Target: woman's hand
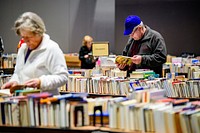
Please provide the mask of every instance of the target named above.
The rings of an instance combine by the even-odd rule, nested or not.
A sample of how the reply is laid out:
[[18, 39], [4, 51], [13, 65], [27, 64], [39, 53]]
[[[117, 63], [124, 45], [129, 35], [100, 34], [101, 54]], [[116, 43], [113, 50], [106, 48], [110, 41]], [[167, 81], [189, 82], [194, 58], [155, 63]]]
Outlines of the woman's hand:
[[84, 58], [88, 58], [90, 56], [88, 55], [84, 55]]
[[36, 79], [27, 80], [29, 81], [24, 82], [24, 85], [26, 85], [26, 87], [39, 88], [40, 88], [40, 84], [41, 82], [39, 78], [34, 78]]
[[8, 89], [13, 87], [19, 84], [17, 83], [19, 82], [13, 81], [9, 82], [8, 82], [2, 85], [1, 89]]

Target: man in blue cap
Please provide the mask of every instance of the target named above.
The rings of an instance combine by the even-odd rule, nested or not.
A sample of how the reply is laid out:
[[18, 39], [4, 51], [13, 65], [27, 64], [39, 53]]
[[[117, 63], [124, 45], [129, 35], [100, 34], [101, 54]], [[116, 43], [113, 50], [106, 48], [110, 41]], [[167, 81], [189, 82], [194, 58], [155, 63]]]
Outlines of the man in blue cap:
[[148, 69], [152, 70], [161, 77], [162, 77], [162, 64], [166, 62], [166, 58], [167, 52], [165, 43], [164, 39], [161, 34], [147, 26], [143, 24], [143, 23], [139, 17], [135, 15], [131, 15], [126, 18], [125, 23], [125, 28], [124, 35], [128, 35], [130, 36], [128, 41], [123, 51], [123, 55], [131, 57], [132, 62], [131, 66], [128, 66], [124, 64], [117, 64], [118, 68], [122, 70], [127, 70], [128, 72], [128, 77], [130, 73], [136, 69]]

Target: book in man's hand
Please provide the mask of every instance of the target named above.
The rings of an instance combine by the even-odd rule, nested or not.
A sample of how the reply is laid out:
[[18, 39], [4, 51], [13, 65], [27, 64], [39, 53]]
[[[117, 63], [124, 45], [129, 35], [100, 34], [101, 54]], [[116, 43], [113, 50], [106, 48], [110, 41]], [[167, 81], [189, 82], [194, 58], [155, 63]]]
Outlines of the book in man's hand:
[[132, 63], [131, 57], [125, 56], [117, 56], [115, 60], [115, 63], [118, 64], [122, 64], [130, 66]]

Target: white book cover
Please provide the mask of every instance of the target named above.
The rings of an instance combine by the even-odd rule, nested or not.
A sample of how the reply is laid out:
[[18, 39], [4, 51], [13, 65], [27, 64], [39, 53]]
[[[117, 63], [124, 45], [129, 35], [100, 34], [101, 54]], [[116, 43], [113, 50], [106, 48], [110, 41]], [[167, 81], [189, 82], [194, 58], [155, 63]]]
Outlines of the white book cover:
[[66, 103], [65, 110], [66, 111], [65, 114], [65, 127], [70, 127], [70, 120], [71, 122], [70, 115], [70, 104], [68, 103]]
[[146, 103], [135, 103], [131, 105], [130, 104], [128, 108], [129, 112], [129, 124], [128, 126], [129, 130], [133, 130], [131, 131], [136, 130], [141, 131], [141, 128], [144, 123], [142, 115], [142, 111], [141, 110], [144, 105], [146, 105]]
[[10, 93], [10, 89], [0, 89], [0, 96], [11, 96], [13, 94]]
[[60, 128], [60, 114], [59, 116], [60, 112], [59, 106], [60, 108], [59, 104], [53, 104], [53, 106], [54, 112], [53, 110], [54, 114], [54, 126], [58, 128]]
[[34, 112], [35, 114], [34, 107], [34, 99], [33, 98], [29, 98], [28, 101], [28, 106], [30, 111], [29, 114], [30, 119], [29, 120], [30, 126], [36, 126], [34, 115], [35, 116]]
[[40, 104], [41, 106], [40, 105], [41, 109], [41, 115], [40, 113], [41, 118], [41, 121], [44, 123], [41, 123], [41, 126], [45, 126], [45, 128], [48, 124], [48, 120], [47, 109], [47, 105], [45, 104]]
[[114, 110], [113, 104], [110, 104], [109, 107], [109, 111], [108, 109], [109, 115], [109, 126], [110, 128], [114, 128], [114, 113], [115, 115]]
[[185, 118], [185, 120], [187, 131], [188, 133], [192, 133], [192, 129], [191, 120], [191, 115], [193, 115], [199, 113], [200, 113], [200, 109], [197, 109], [193, 110], [189, 110], [184, 113], [183, 114]]
[[45, 105], [47, 105], [47, 114], [48, 118], [47, 116], [48, 120], [48, 124], [46, 124], [50, 127], [53, 127], [54, 125], [54, 113], [53, 104], [50, 103]]
[[30, 125], [29, 120], [29, 116], [28, 112], [29, 114], [28, 109], [29, 111], [28, 107], [27, 102], [26, 100], [20, 100], [19, 103], [20, 117], [20, 123], [21, 121], [20, 125], [23, 126], [29, 126]]
[[116, 103], [121, 101], [125, 99], [122, 97], [115, 97], [117, 98], [112, 98], [108, 100], [108, 105], [109, 119], [109, 127], [112, 128], [116, 128], [116, 119], [117, 115], [116, 110], [116, 104], [115, 106]]
[[88, 105], [88, 103], [86, 104], [87, 103], [83, 103], [84, 111], [84, 126], [88, 126], [90, 124], [89, 119]]
[[129, 107], [129, 113], [130, 117], [129, 122], [130, 130], [136, 130], [134, 124], [135, 126], [134, 122], [135, 124], [134, 118], [135, 120], [134, 116], [135, 118], [134, 110], [134, 106], [135, 105]]
[[121, 125], [120, 123], [120, 129], [130, 130], [128, 129], [130, 129], [129, 122], [130, 117], [129, 112], [129, 105], [132, 105], [136, 103], [137, 101], [134, 99], [125, 101], [119, 103], [120, 118]]
[[165, 106], [167, 105], [164, 103], [151, 103], [149, 104], [148, 105], [148, 110], [149, 124], [149, 128], [150, 132], [155, 132], [155, 127], [156, 129], [155, 125], [156, 127], [155, 123], [156, 124], [155, 120], [155, 116], [156, 116], [155, 110]]
[[199, 124], [200, 120], [200, 112], [196, 113], [191, 115], [191, 120], [192, 132], [195, 133], [199, 133], [200, 132], [200, 128]]
[[165, 105], [167, 106], [163, 106], [159, 108], [155, 109], [154, 108], [154, 112], [155, 116], [154, 114], [155, 124], [155, 129], [156, 133], [167, 133], [166, 130], [165, 126], [166, 124], [164, 116], [164, 111], [167, 110], [172, 109], [172, 105]]
[[8, 108], [8, 104], [4, 103], [4, 111], [5, 115], [4, 116], [5, 120], [5, 124], [8, 125], [9, 123], [9, 117]]
[[143, 107], [149, 105], [146, 103], [139, 103], [135, 104], [135, 105], [133, 109], [134, 113], [134, 119], [133, 117], [134, 120], [134, 124], [133, 122], [136, 131], [137, 130], [138, 130], [143, 132], [144, 130], [144, 118], [143, 111]]
[[12, 125], [11, 114], [11, 103], [5, 103], [4, 107], [5, 113], [5, 124], [8, 125]]
[[66, 128], [66, 108], [65, 103], [66, 105], [65, 100], [66, 99], [61, 99], [60, 102], [60, 115], [59, 113], [60, 117], [60, 127], [62, 128]]
[[11, 113], [12, 117], [11, 115], [12, 119], [12, 125], [15, 126], [20, 126], [19, 119], [19, 109], [18, 102], [15, 102], [11, 104], [11, 111], [12, 109]]

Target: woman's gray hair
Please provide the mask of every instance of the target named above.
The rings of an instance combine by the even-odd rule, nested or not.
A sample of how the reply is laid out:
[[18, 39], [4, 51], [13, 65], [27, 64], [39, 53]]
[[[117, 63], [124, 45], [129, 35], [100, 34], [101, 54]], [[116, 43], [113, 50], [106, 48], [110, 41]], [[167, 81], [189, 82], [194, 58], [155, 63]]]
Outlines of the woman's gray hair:
[[27, 12], [23, 13], [15, 22], [14, 25], [14, 29], [17, 35], [20, 35], [20, 29], [27, 30], [28, 30], [34, 33], [34, 34], [38, 34], [42, 36], [46, 31], [45, 25], [42, 19], [36, 14], [32, 12]]

